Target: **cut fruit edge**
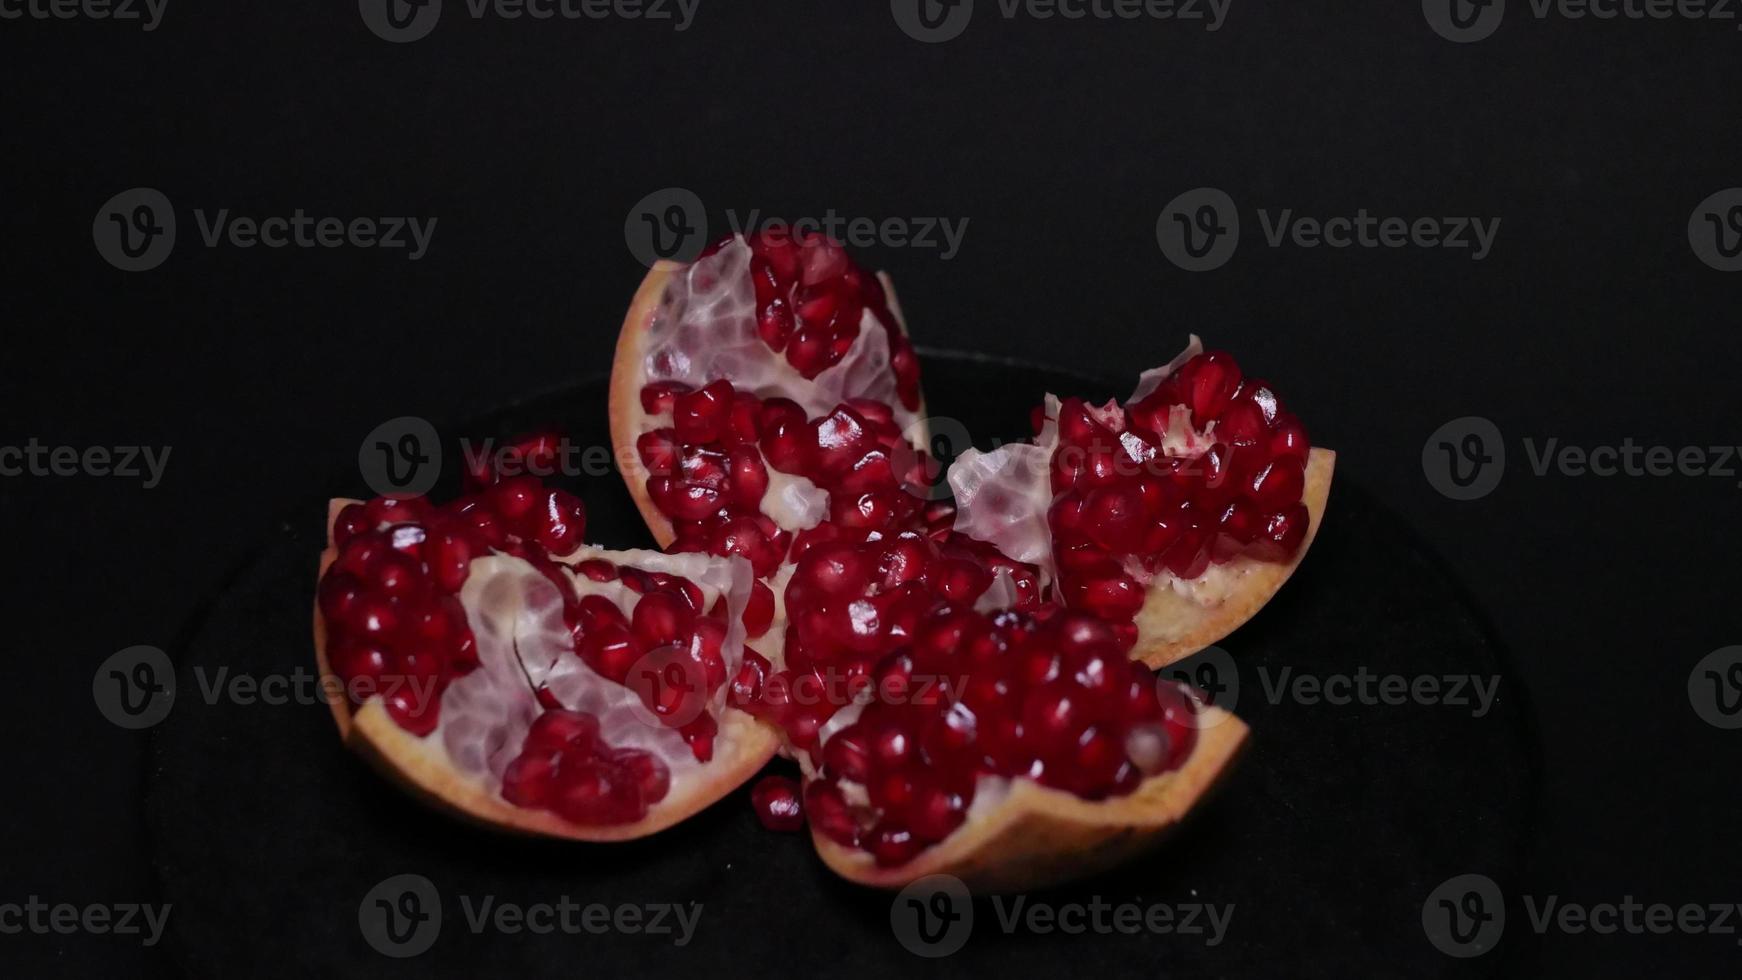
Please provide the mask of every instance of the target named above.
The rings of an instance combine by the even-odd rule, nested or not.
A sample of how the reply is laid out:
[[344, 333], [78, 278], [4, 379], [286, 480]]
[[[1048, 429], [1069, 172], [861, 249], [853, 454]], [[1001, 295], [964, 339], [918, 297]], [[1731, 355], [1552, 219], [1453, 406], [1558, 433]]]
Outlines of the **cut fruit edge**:
[[[508, 803], [483, 779], [462, 773], [449, 761], [438, 737], [413, 735], [394, 721], [377, 694], [356, 707], [343, 697], [329, 698], [329, 705], [343, 742], [387, 776], [422, 799], [471, 822], [521, 834], [597, 842], [629, 840], [648, 836], [677, 824], [737, 789], [763, 768], [779, 749], [778, 731], [744, 713], [732, 709], [723, 713], [716, 745], [720, 750], [701, 770], [709, 778], [674, 780], [668, 796], [651, 806], [646, 816], [637, 822], [618, 825], [582, 825], [571, 823], [548, 811], [524, 809]], [[327, 658], [327, 627], [317, 605], [313, 614], [315, 657], [322, 678], [338, 679]], [[338, 554], [331, 533], [340, 510], [356, 501], [337, 498], [329, 503], [327, 547], [321, 556], [317, 577], [323, 576]]]
[[812, 841], [820, 857], [836, 874], [861, 885], [895, 890], [928, 875], [945, 874], [960, 878], [970, 889], [994, 892], [1018, 891], [1082, 877], [1110, 867], [1159, 843], [1168, 831], [1183, 821], [1230, 768], [1249, 736], [1246, 724], [1224, 710], [1207, 706], [1199, 716], [1198, 742], [1183, 767], [1147, 778], [1131, 795], [1091, 801], [1022, 778], [1011, 780], [1004, 796], [986, 808], [971, 811], [968, 820], [952, 834], [903, 865], [881, 868], [869, 852], [838, 843], [813, 828]]
[[[609, 382], [608, 397], [609, 426], [615, 459], [636, 507], [660, 548], [668, 548], [677, 537], [671, 520], [655, 506], [646, 488], [650, 477], [635, 447], [638, 437], [656, 426], [641, 404], [640, 391], [647, 382], [647, 344], [652, 323], [675, 277], [692, 267], [663, 259], [652, 267], [634, 296], [618, 336]], [[903, 336], [907, 334], [906, 322], [891, 279], [881, 272], [876, 275], [885, 292], [886, 304]], [[922, 451], [930, 444], [929, 424], [923, 392], [914, 413], [919, 425], [909, 443]]]
[[1135, 620], [1140, 634], [1131, 656], [1154, 669], [1183, 660], [1226, 637], [1252, 618], [1277, 594], [1306, 556], [1322, 522], [1334, 474], [1336, 454], [1328, 449], [1312, 448], [1308, 457], [1302, 501], [1308, 510], [1309, 524], [1304, 540], [1292, 559], [1285, 563], [1243, 558], [1212, 568], [1209, 575], [1233, 579], [1226, 594], [1210, 604], [1186, 597], [1174, 588], [1174, 580], [1161, 578], [1148, 587], [1143, 605]]

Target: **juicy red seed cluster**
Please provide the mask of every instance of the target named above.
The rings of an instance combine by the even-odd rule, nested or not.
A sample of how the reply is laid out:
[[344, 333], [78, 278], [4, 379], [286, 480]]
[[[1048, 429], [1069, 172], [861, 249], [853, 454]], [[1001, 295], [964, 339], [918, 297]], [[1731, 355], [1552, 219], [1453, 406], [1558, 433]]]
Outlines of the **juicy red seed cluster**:
[[504, 769], [501, 796], [517, 807], [548, 810], [574, 824], [591, 826], [631, 824], [645, 817], [650, 807], [669, 795], [671, 772], [657, 757], [643, 750], [609, 747], [601, 736], [599, 720], [593, 715], [564, 710], [548, 710], [535, 719], [524, 740], [520, 754]]
[[[1213, 351], [1193, 358], [1150, 395], [1124, 408], [1095, 408], [1074, 397], [1062, 403], [1059, 419], [1060, 444], [1053, 461], [1052, 481], [1055, 499], [1049, 514], [1065, 602], [1116, 623], [1128, 623], [1144, 603], [1144, 581], [1164, 573], [1187, 579], [1200, 577], [1210, 565], [1242, 557], [1285, 562], [1298, 552], [1308, 528], [1308, 514], [1302, 499], [1309, 446], [1305, 430], [1264, 381], [1244, 378], [1230, 355]], [[1187, 407], [1195, 430], [1209, 429], [1209, 449], [1198, 456], [1168, 456], [1160, 450], [1175, 405]]]
[[327, 628], [330, 665], [358, 701], [381, 692], [388, 712], [404, 729], [423, 736], [439, 724], [440, 695], [451, 680], [477, 667], [476, 644], [456, 595], [467, 580], [470, 562], [496, 549], [533, 555], [568, 554], [579, 545], [586, 521], [583, 504], [564, 490], [543, 488], [531, 478], [514, 478], [440, 508], [423, 498], [382, 498], [347, 506], [337, 516], [332, 534], [339, 554], [318, 585], [318, 601]]
[[753, 396], [735, 392], [729, 382], [717, 381], [697, 391], [672, 382], [649, 385], [641, 394], [644, 408], [651, 414], [672, 414], [674, 424], [644, 433], [637, 440], [638, 455], [649, 475], [647, 490], [652, 503], [671, 520], [678, 536], [674, 550], [741, 556], [749, 560], [759, 577], [772, 575], [784, 559], [792, 537], [761, 512], [760, 505], [770, 480], [759, 442], [762, 402]]
[[[784, 226], [770, 226], [747, 239], [752, 254], [750, 269], [756, 296], [759, 336], [772, 350], [784, 353], [788, 362], [804, 377], [813, 378], [845, 357], [859, 335], [865, 313], [869, 311], [888, 336], [892, 365], [902, 403], [911, 411], [919, 407], [919, 369], [917, 356], [888, 306], [886, 293], [877, 278], [853, 262], [841, 245], [818, 233], [796, 236]], [[703, 257], [727, 247], [735, 238], [728, 235], [709, 248]]]
[[803, 828], [805, 822], [800, 788], [792, 778], [778, 775], [769, 775], [760, 780], [752, 789], [752, 806], [759, 820], [766, 829], [779, 832], [796, 832]]
[[882, 866], [900, 865], [956, 830], [963, 822], [981, 776], [1025, 778], [1092, 800], [1131, 793], [1146, 777], [1181, 767], [1196, 743], [1195, 703], [1174, 685], [1160, 684], [1146, 669], [1130, 662], [1114, 632], [1099, 620], [1047, 607], [1039, 617], [1010, 611], [989, 616], [958, 608], [943, 608], [921, 623], [912, 644], [884, 658], [873, 670], [882, 694], [811, 753], [820, 773], [806, 789], [804, 805], [812, 825], [838, 842], [868, 850]]
[[647, 413], [672, 416], [672, 425], [645, 432], [637, 440], [638, 456], [649, 474], [648, 497], [672, 522], [677, 537], [672, 550], [745, 556], [759, 577], [773, 576], [793, 548], [795, 538], [760, 511], [769, 483], [769, 469], [806, 478], [830, 495], [830, 513], [825, 525], [864, 536], [874, 532], [892, 533], [919, 525], [925, 501], [908, 489], [928, 479], [928, 461], [906, 444], [888, 406], [869, 400], [850, 399], [819, 419], [809, 420], [801, 407], [788, 399], [763, 399], [738, 391], [727, 381], [715, 381], [696, 391], [671, 382], [648, 385], [640, 394]]
[[719, 724], [708, 708], [709, 698], [729, 680], [723, 652], [727, 629], [724, 598], [705, 611], [703, 591], [693, 582], [679, 576], [613, 565], [597, 558], [579, 564], [575, 571], [597, 583], [618, 580], [640, 597], [627, 616], [616, 603], [596, 594], [582, 597], [564, 612], [574, 637], [577, 655], [598, 675], [632, 689], [660, 722], [682, 734], [698, 761], [710, 761]]
[[826, 719], [869, 689], [882, 696], [874, 668], [889, 655], [912, 644], [923, 622], [943, 608], [970, 606], [991, 586], [996, 569], [1006, 568], [1018, 584], [1017, 607], [1035, 607], [1040, 587], [1034, 570], [998, 556], [995, 562], [966, 546], [974, 544], [946, 529], [930, 534], [914, 531], [863, 538], [826, 524], [801, 535], [794, 549], [796, 564], [786, 592], [788, 619], [784, 636], [785, 669], [771, 674], [762, 658], [747, 658], [734, 689], [733, 704], [781, 727], [794, 747], [810, 749]]

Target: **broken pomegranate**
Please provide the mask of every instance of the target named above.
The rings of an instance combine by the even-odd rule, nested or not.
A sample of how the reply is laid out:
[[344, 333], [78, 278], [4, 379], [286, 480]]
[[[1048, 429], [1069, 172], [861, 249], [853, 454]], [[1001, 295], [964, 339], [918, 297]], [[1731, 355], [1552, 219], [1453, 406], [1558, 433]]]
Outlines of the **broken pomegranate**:
[[964, 453], [948, 473], [957, 503], [956, 531], [994, 546], [1010, 559], [1038, 566], [1061, 602], [1111, 623], [1133, 655], [1155, 667], [1173, 662], [1221, 639], [1260, 609], [1292, 573], [1317, 529], [1331, 481], [1334, 453], [1310, 447], [1305, 429], [1267, 382], [1245, 376], [1229, 354], [1203, 351], [1197, 337], [1170, 365], [1146, 373], [1126, 404], [1049, 396], [1035, 417], [1035, 442]]
[[751, 571], [745, 561], [694, 555], [601, 551], [581, 544], [586, 519], [580, 500], [528, 477], [476, 480], [485, 488], [444, 506], [419, 498], [334, 503], [317, 596], [315, 646], [323, 672], [342, 682], [346, 696], [332, 707], [346, 741], [404, 783], [470, 818], [515, 830], [578, 839], [622, 839], [648, 834], [674, 823], [740, 785], [772, 755], [776, 741], [767, 729], [727, 704], [728, 682], [744, 657], [742, 617], [750, 595]]
[[865, 273], [835, 241], [776, 229], [721, 240], [690, 266], [656, 265], [635, 297], [618, 341], [610, 389], [610, 427], [628, 487], [663, 552], [605, 552], [585, 546], [581, 502], [530, 477], [553, 464], [561, 440], [546, 432], [511, 441], [503, 455], [520, 473], [475, 460], [466, 473], [469, 495], [444, 506], [418, 498], [335, 504], [316, 602], [317, 658], [347, 689], [333, 715], [350, 744], [416, 790], [474, 819], [515, 830], [586, 840], [630, 839], [670, 826], [748, 780], [783, 744], [804, 778], [768, 775], [749, 794], [759, 820], [772, 831], [811, 827], [813, 844], [830, 868], [859, 883], [895, 888], [931, 873], [951, 873], [980, 888], [1025, 888], [1087, 873], [1132, 855], [1183, 819], [1232, 762], [1246, 726], [1144, 669], [1191, 654], [1250, 618], [1293, 571], [1317, 529], [1334, 465], [1269, 387], [1198, 344], [1144, 378], [1124, 404], [1047, 396], [1030, 442], [964, 454], [947, 474], [956, 502], [935, 501], [918, 364], [888, 281]]

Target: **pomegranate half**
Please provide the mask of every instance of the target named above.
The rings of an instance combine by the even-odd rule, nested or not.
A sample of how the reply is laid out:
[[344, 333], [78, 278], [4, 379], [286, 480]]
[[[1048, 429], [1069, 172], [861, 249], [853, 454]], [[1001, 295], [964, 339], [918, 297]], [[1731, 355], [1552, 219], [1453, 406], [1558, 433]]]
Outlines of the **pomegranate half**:
[[640, 551], [607, 552], [581, 545], [585, 514], [575, 497], [517, 476], [440, 507], [419, 498], [332, 503], [314, 616], [315, 652], [322, 675], [336, 678], [348, 696], [332, 701], [333, 717], [346, 744], [425, 800], [478, 823], [516, 832], [589, 841], [625, 840], [655, 833], [709, 805], [753, 776], [775, 753], [779, 739], [768, 727], [726, 704], [727, 684], [743, 661], [742, 617], [752, 575], [744, 560]]
[[1244, 376], [1230, 354], [1204, 351], [1195, 335], [1185, 351], [1168, 365], [1145, 373], [1129, 400], [1101, 405], [1050, 395], [1034, 415], [1035, 440], [961, 455], [948, 474], [957, 505], [955, 531], [994, 546], [1009, 559], [1035, 565], [1061, 602], [1112, 623], [1135, 657], [1155, 668], [1184, 658], [1228, 635], [1258, 612], [1292, 574], [1318, 531], [1332, 480], [1336, 454], [1310, 445], [1304, 428], [1267, 382]]

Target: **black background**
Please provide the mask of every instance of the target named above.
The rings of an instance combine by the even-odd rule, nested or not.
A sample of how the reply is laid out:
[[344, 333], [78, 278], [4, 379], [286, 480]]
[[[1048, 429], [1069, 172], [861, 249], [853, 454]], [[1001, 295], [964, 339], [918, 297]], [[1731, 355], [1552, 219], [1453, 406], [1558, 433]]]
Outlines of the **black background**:
[[[1121, 377], [1169, 357], [1192, 330], [1278, 384], [1349, 478], [1373, 490], [1440, 551], [1509, 645], [1537, 712], [1545, 772], [1530, 892], [1584, 903], [1734, 901], [1742, 860], [1733, 841], [1742, 740], [1699, 721], [1685, 695], [1694, 662], [1738, 638], [1733, 559], [1742, 524], [1736, 477], [1603, 478], [1532, 474], [1522, 440], [1705, 446], [1736, 442], [1737, 280], [1700, 264], [1685, 237], [1690, 211], [1712, 192], [1742, 183], [1742, 131], [1735, 125], [1742, 39], [1733, 22], [1538, 20], [1517, 0], [1497, 35], [1470, 46], [1443, 41], [1412, 2], [1320, 4], [1235, 0], [1220, 32], [1182, 23], [1005, 21], [984, 10], [959, 40], [923, 46], [899, 32], [885, 2], [704, 0], [689, 32], [649, 23], [471, 20], [454, 1], [430, 38], [394, 46], [367, 32], [354, 5], [171, 3], [155, 33], [118, 23], [0, 20], [6, 162], [3, 300], [7, 371], [0, 417], [9, 444], [174, 446], [164, 484], [150, 491], [127, 479], [10, 478], [0, 483], [0, 531], [11, 548], [1, 731], [14, 793], [0, 812], [0, 900], [137, 901], [151, 897], [138, 804], [145, 737], [108, 726], [90, 704], [91, 671], [113, 651], [141, 642], [166, 647], [253, 545], [353, 464], [362, 434], [392, 416], [460, 417], [600, 371], [640, 269], [622, 241], [629, 208], [662, 186], [694, 189], [722, 228], [726, 211], [970, 219], [961, 254], [871, 248], [863, 258], [894, 273], [919, 340]], [[1504, 220], [1494, 251], [1266, 249], [1254, 223], [1228, 267], [1196, 276], [1168, 265], [1154, 241], [1157, 213], [1176, 193], [1208, 184], [1242, 206], [1311, 214], [1480, 215]], [[437, 216], [430, 253], [200, 248], [191, 212], [224, 208], [248, 215]], [[1735, 937], [1547, 935], [1544, 968], [1557, 975], [1632, 973], [1669, 960], [1706, 974], [1737, 960]], [[127, 275], [105, 264], [91, 245], [92, 215], [119, 190], [158, 187], [177, 205], [182, 243], [159, 270]], [[1512, 457], [1501, 487], [1476, 503], [1448, 501], [1423, 479], [1421, 447], [1436, 427], [1465, 414], [1494, 420]], [[72, 976], [142, 959], [125, 938], [0, 936], [0, 960]]]

